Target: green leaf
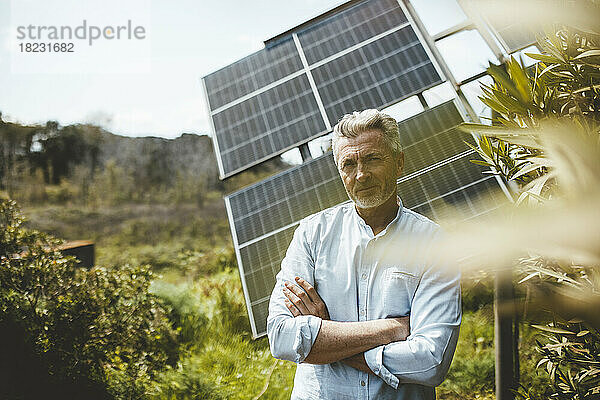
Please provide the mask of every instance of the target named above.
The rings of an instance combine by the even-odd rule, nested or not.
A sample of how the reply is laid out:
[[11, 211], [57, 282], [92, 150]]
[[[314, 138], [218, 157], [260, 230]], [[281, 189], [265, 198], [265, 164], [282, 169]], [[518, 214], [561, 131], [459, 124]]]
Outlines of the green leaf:
[[493, 110], [498, 112], [502, 114], [506, 114], [509, 110], [501, 104], [495, 100], [491, 98], [479, 97], [482, 102]]
[[524, 175], [526, 175], [542, 167], [541, 165], [537, 164], [532, 164], [528, 166], [521, 169], [515, 174], [511, 176], [511, 179], [516, 179]]
[[[536, 276], [540, 275], [539, 274], [538, 272], [533, 272], [535, 273], [531, 273], [524, 278], [518, 281], [518, 284], [524, 283], [525, 282]], [[539, 364], [538, 365], [539, 367]]]
[[542, 150], [543, 148], [534, 138], [534, 131], [530, 129], [516, 128], [511, 129], [506, 127], [490, 126], [481, 124], [467, 123], [463, 123], [458, 128], [464, 132], [498, 138], [511, 143], [530, 148]]
[[511, 56], [511, 59], [507, 63], [508, 69], [511, 76], [514, 82], [519, 94], [518, 98], [523, 102], [528, 104], [531, 103], [532, 98], [531, 95], [531, 86], [528, 78], [525, 72], [522, 67], [515, 58]]
[[508, 91], [510, 95], [519, 98], [519, 92], [515, 84], [505, 70], [500, 66], [490, 63], [490, 65], [487, 70], [487, 71], [497, 84]]
[[574, 335], [577, 333], [563, 329], [555, 327], [538, 325], [533, 324], [532, 327], [545, 331], [553, 333], [569, 335]]
[[536, 368], [538, 368], [544, 364], [545, 363], [546, 363], [550, 361], [548, 358], [542, 358], [538, 363], [536, 366]]
[[600, 56], [600, 49], [593, 49], [584, 52], [575, 57], [573, 58], [575, 59], [579, 59], [594, 56]]
[[537, 271], [541, 273], [555, 278], [559, 280], [566, 281], [564, 282], [569, 283], [575, 286], [579, 286], [579, 282], [578, 282], [567, 276], [556, 272], [556, 271], [546, 268], [535, 265], [529, 265], [528, 268]]
[[480, 160], [469, 160], [471, 163], [487, 167], [490, 167], [494, 165], [487, 162]]
[[512, 97], [498, 90], [493, 89], [493, 94], [495, 99], [506, 108], [509, 112], [513, 112], [522, 115], [527, 115], [528, 111], [526, 107], [518, 101]]
[[548, 72], [560, 66], [559, 64], [554, 64], [546, 67], [540, 72], [539, 77], [541, 77]]
[[552, 64], [556, 64], [560, 63], [560, 60], [554, 57], [544, 54], [526, 53], [527, 56], [533, 59], [547, 63]]
[[593, 89], [598, 89], [600, 88], [600, 84], [596, 84], [594, 85], [578, 89], [572, 92], [575, 94], [581, 93], [582, 92], [589, 91]]

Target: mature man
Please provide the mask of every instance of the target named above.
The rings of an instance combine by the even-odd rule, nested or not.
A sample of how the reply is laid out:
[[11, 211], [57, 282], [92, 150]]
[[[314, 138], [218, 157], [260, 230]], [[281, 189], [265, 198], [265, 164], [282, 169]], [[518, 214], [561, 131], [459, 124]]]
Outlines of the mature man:
[[344, 116], [335, 127], [332, 140], [334, 159], [346, 190], [352, 202], [333, 207], [308, 217], [301, 221], [290, 244], [270, 300], [267, 329], [273, 357], [298, 362], [292, 399], [435, 399], [435, 386], [441, 383], [449, 367], [457, 341], [461, 317], [459, 276], [457, 272], [432, 256], [439, 228], [427, 218], [403, 207], [396, 193], [396, 180], [403, 170], [404, 157], [399, 140], [397, 123], [393, 118], [376, 110], [366, 110]]

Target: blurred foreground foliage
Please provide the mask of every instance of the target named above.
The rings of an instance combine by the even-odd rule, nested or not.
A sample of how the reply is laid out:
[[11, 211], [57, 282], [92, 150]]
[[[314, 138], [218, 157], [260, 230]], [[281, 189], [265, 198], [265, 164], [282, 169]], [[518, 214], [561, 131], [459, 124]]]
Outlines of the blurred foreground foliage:
[[[526, 54], [539, 62], [530, 69], [525, 68], [512, 57], [504, 66], [491, 65], [488, 71], [494, 81], [491, 85], [483, 85], [484, 94], [480, 99], [495, 111], [494, 126], [467, 124], [467, 130], [481, 134], [475, 147], [482, 159], [473, 162], [488, 166], [508, 183], [514, 183], [520, 193], [516, 202], [518, 206], [538, 208], [556, 201], [570, 201], [574, 208], [583, 201], [598, 198], [600, 171], [598, 166], [600, 135], [600, 34], [560, 25], [538, 41], [543, 54]], [[516, 265], [520, 279], [519, 283], [526, 286], [533, 299], [532, 304], [547, 310], [551, 316], [548, 324], [532, 325], [545, 334], [538, 342], [537, 367], [546, 372], [549, 388], [541, 394], [523, 385], [519, 396], [529, 399], [591, 400], [600, 398], [600, 335], [597, 312], [600, 296], [600, 273], [597, 265], [581, 263], [581, 254], [571, 253], [571, 259], [555, 259], [545, 255], [568, 243], [546, 243], [547, 251], [530, 251], [529, 256], [521, 258]], [[600, 4], [589, 3], [598, 11]]]

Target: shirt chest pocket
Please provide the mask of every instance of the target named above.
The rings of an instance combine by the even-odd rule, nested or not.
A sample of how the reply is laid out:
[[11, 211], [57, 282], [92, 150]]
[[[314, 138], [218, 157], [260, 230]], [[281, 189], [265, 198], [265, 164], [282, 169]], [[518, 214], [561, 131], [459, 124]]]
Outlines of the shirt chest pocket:
[[381, 290], [381, 295], [384, 317], [396, 317], [409, 315], [414, 294], [418, 284], [418, 278], [414, 273], [395, 267], [389, 267], [384, 272]]

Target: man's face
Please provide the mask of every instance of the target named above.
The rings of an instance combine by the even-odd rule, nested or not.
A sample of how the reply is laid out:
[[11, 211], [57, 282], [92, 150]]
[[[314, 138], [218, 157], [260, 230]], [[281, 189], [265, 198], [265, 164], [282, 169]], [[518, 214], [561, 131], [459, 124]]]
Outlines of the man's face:
[[385, 143], [382, 132], [378, 130], [371, 130], [362, 133], [354, 138], [340, 137], [338, 143], [338, 159], [337, 163], [339, 172], [348, 195], [357, 207], [365, 209], [377, 207], [381, 205], [392, 196], [396, 194], [396, 181], [402, 172], [403, 164], [403, 156], [395, 158], [390, 148]]

